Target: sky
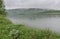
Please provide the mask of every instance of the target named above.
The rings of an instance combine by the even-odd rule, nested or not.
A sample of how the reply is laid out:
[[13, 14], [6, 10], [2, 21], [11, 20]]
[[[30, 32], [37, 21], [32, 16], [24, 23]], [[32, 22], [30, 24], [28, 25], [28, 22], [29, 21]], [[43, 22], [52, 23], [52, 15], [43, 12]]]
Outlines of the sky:
[[49, 9], [53, 9], [60, 10], [60, 0], [4, 0], [5, 7], [6, 9], [10, 9], [23, 8], [38, 8]]

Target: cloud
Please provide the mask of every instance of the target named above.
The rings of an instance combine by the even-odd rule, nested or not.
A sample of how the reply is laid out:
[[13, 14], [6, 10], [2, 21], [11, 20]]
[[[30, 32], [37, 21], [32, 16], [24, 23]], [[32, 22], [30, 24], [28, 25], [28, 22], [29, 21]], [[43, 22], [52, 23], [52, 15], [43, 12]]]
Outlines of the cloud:
[[55, 9], [60, 9], [60, 0], [4, 0], [6, 8], [10, 8], [8, 9], [15, 8], [42, 8]]

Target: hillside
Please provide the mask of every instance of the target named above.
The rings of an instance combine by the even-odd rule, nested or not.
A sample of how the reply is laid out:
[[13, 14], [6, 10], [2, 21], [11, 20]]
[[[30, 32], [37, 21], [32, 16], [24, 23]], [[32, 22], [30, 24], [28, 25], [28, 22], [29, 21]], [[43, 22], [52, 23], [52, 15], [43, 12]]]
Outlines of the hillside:
[[9, 13], [19, 13], [20, 15], [29, 14], [60, 14], [60, 10], [51, 10], [53, 9], [50, 10], [46, 9], [42, 9], [34, 8], [30, 8], [28, 9], [11, 9], [6, 11]]

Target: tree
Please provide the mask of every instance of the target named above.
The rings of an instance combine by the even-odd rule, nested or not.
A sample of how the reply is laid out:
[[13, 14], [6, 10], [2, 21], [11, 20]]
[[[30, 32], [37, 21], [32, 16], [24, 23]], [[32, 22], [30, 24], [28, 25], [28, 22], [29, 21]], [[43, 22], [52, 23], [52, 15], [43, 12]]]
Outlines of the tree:
[[3, 5], [3, 0], [0, 0], [0, 15], [6, 15], [5, 8], [4, 3]]

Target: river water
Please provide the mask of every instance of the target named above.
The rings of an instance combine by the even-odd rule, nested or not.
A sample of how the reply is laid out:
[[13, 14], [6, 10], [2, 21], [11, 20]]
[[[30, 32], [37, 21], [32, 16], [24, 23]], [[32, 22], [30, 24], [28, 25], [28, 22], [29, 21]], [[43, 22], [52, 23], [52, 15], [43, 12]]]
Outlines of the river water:
[[25, 14], [13, 13], [7, 13], [7, 17], [15, 24], [22, 24], [27, 25], [31, 27], [40, 28], [44, 28], [42, 29], [49, 28], [51, 30], [55, 31], [56, 32], [60, 32], [60, 15], [58, 13], [57, 15], [53, 14]]

